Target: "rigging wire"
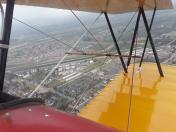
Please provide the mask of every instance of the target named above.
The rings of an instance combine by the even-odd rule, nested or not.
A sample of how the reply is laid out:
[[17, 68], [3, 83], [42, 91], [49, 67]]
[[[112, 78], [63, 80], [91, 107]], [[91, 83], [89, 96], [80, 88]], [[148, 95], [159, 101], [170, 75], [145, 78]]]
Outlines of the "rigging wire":
[[[90, 88], [87, 92], [86, 90], [81, 94], [79, 99], [77, 101], [73, 107], [73, 109], [71, 111], [72, 114], [74, 112], [76, 108], [79, 104], [82, 98], [88, 94], [93, 88], [94, 90], [94, 87]], [[101, 64], [98, 66], [93, 69], [97, 69], [104, 66], [105, 65], [107, 60], [108, 60], [108, 57], [106, 57], [102, 63], [103, 64]], [[75, 101], [77, 100], [72, 100]], [[114, 58], [113, 57], [113, 59], [114, 59]], [[109, 58], [109, 60], [110, 60], [110, 59]]]
[[[73, 107], [72, 112], [71, 110], [72, 114], [76, 108], [83, 97], [89, 93], [89, 91], [90, 91], [94, 88], [90, 88], [87, 92], [86, 89], [81, 95], [79, 99], [77, 101]], [[123, 35], [124, 33], [132, 22], [132, 21], [137, 13], [136, 11], [133, 16], [132, 16], [130, 20], [120, 34], [117, 40], [117, 43]], [[98, 67], [100, 67], [104, 66], [108, 58], [109, 57], [106, 57], [103, 62], [101, 66]], [[112, 50], [111, 48], [111, 50], [110, 53]]]
[[[129, 105], [128, 117], [127, 128], [127, 132], [131, 131], [130, 130], [130, 121], [131, 117], [132, 105], [133, 96], [134, 82], [135, 72], [136, 58], [134, 58], [134, 60], [132, 70], [132, 78], [130, 90], [130, 98], [129, 102], [130, 100]], [[137, 31], [136, 40], [135, 49], [135, 53], [134, 53], [136, 56], [137, 52], [138, 38], [138, 32], [140, 31]], [[154, 0], [155, 6], [156, 9], [157, 7], [157, 2], [158, 1]], [[144, 5], [148, 6], [150, 5], [146, 5], [144, 2]]]
[[[62, 43], [63, 43], [63, 44], [68, 46], [68, 44], [64, 43], [61, 41], [57, 39], [50, 35], [49, 35], [42, 31], [24, 22], [16, 18], [13, 19], [33, 29], [39, 32], [44, 35], [53, 39]], [[45, 78], [36, 88], [29, 96], [30, 97], [32, 97], [35, 92], [38, 91], [38, 90], [41, 86], [49, 77], [57, 68], [58, 66], [57, 64], [53, 69], [52, 71], [51, 69], [51, 71]], [[61, 60], [60, 62], [59, 60], [59, 64], [63, 62], [62, 61], [68, 56], [66, 54]], [[87, 31], [85, 34], [89, 33], [88, 32], [91, 33], [87, 27], [85, 26], [87, 30], [85, 31]], [[102, 14], [102, 12], [97, 18], [95, 21], [97, 21]], [[85, 36], [83, 33], [82, 37], [77, 41], [80, 41], [83, 37], [84, 36]], [[75, 47], [71, 47], [73, 48], [68, 52], [73, 51], [71, 50], [76, 48]], [[78, 16], [77, 18], [79, 19]], [[104, 61], [103, 64], [105, 63]], [[106, 62], [106, 59], [105, 60]]]
[[68, 44], [64, 42], [59, 39], [56, 38], [51, 35], [50, 35], [39, 29], [26, 23], [26, 22], [20, 20], [14, 17], [13, 18], [14, 20], [32, 29], [40, 33], [45, 36], [50, 38], [66, 46], [70, 48], [73, 48], [73, 50], [78, 51], [76, 52], [81, 52], [81, 53], [83, 52], [79, 50], [75, 48], [74, 48], [71, 46]]
[[[87, 31], [94, 39], [100, 47], [101, 49], [102, 47], [102, 51], [103, 49], [105, 53], [106, 51], [99, 41], [100, 40], [96, 39], [96, 37], [94, 35], [87, 27], [82, 21], [71, 8], [65, 1], [66, 0], [62, 0], [63, 4], [67, 7], [74, 16], [85, 29], [86, 31], [87, 29]], [[102, 12], [101, 11], [101, 13], [102, 13]]]
[[[34, 93], [38, 91], [43, 83], [48, 79], [57, 68], [60, 64], [67, 56], [66, 54], [59, 62], [50, 72], [38, 86], [34, 90], [29, 96], [30, 97], [31, 97], [35, 94]], [[29, 27], [45, 35], [46, 36], [51, 38], [62, 43], [63, 44], [68, 46], [72, 48], [68, 51], [70, 51], [76, 47], [75, 45], [72, 47], [69, 45], [55, 38], [54, 37], [47, 34], [40, 30], [25, 23], [15, 18], [13, 19], [15, 20], [23, 24], [24, 24]], [[84, 27], [85, 28], [87, 32], [85, 34], [90, 33], [91, 35], [101, 47], [104, 51], [105, 51], [105, 50], [98, 40], [95, 37], [84, 24], [75, 13], [71, 10], [71, 11], [73, 14]], [[78, 100], [76, 104], [73, 108], [75, 108], [71, 111], [75, 111], [73, 110], [75, 109], [77, 105], [84, 96], [91, 90], [92, 90], [92, 88], [87, 91], [83, 92], [83, 93]], [[119, 40], [128, 27], [132, 21], [135, 15], [135, 13], [129, 22], [120, 35], [118, 39], [118, 42]], [[102, 65], [102, 66], [106, 64], [105, 63], [108, 58], [109, 57], [106, 57]], [[79, 42], [83, 37], [85, 35], [83, 34], [81, 38], [80, 37]], [[99, 18], [98, 16], [97, 20]]]
[[[73, 109], [71, 111], [72, 114], [76, 108], [79, 104], [82, 98], [88, 94], [93, 88], [94, 90], [94, 87], [93, 87], [91, 88], [87, 91], [86, 90], [88, 89], [84, 90], [84, 91], [80, 96], [79, 98], [73, 107]], [[107, 56], [102, 63], [103, 64], [101, 64], [98, 66], [93, 69], [97, 69], [104, 66], [105, 65], [108, 58]], [[89, 86], [90, 88], [91, 84], [91, 82]], [[74, 101], [76, 101], [75, 99]]]
[[[88, 94], [94, 87], [90, 88], [89, 87], [91, 86], [91, 82], [88, 87], [89, 88], [88, 92], [86, 88], [83, 93], [81, 95], [73, 107], [71, 111], [72, 114], [76, 109], [76, 108], [79, 104], [82, 98]], [[74, 99], [73, 103], [75, 101]]]
[[[61, 59], [56, 65], [47, 75], [41, 82], [33, 91], [29, 96], [30, 97], [32, 97], [41, 87], [45, 82], [52, 74], [58, 67], [68, 55], [67, 53], [66, 55], [63, 55], [65, 56], [61, 58]], [[77, 41], [73, 46], [68, 52], [71, 52], [79, 43], [82, 39], [88, 32], [87, 30]], [[93, 26], [101, 16], [103, 14], [101, 14], [99, 15], [98, 16], [94, 21], [92, 24]]]
[[138, 13], [136, 12], [135, 12], [128, 23], [127, 24], [122, 31], [117, 39], [117, 43], [118, 42], [126, 31], [129, 26], [132, 22], [132, 21], [136, 15]]
[[[72, 47], [69, 45], [65, 43], [60, 40], [59, 40], [48, 34], [47, 34], [44, 32], [34, 27], [29, 25], [30, 24], [27, 24], [24, 22], [18, 19], [14, 18], [14, 20], [15, 20], [35, 30], [41, 33], [46, 36], [51, 38], [62, 43], [63, 44], [68, 46], [72, 48], [68, 51], [75, 49], [73, 48], [75, 48], [75, 45]], [[68, 56], [66, 55], [59, 61], [58, 65], [56, 65], [44, 79], [36, 88], [29, 96], [30, 97], [32, 97], [35, 92], [38, 91], [38, 90], [41, 86], [50, 76], [57, 68], [59, 64], [60, 66], [60, 63]], [[101, 45], [100, 43], [90, 31], [79, 18], [71, 9], [70, 10], [72, 13], [77, 19], [84, 27], [88, 33], [90, 33], [93, 38], [97, 41], [97, 43]], [[124, 31], [125, 33], [126, 28], [128, 27], [132, 20], [130, 20], [129, 24], [127, 26], [122, 33], [122, 35]], [[103, 46], [100, 47], [105, 51], [105, 48], [104, 50]], [[121, 34], [119, 38], [122, 36]], [[107, 58], [108, 57], [106, 57], [105, 62]], [[103, 65], [105, 63], [104, 61]]]
[[[106, 60], [103, 61], [102, 64], [100, 64], [93, 68], [94, 69], [100, 68], [101, 66], [105, 65], [105, 63], [107, 59], [108, 57], [105, 58]], [[66, 85], [71, 82], [75, 80], [71, 80], [70, 82], [66, 82], [62, 84], [57, 87], [58, 89], [63, 86]], [[87, 72], [82, 72], [82, 74], [86, 74], [90, 71], [85, 71]], [[78, 78], [82, 77], [81, 74]], [[62, 79], [58, 80], [59, 81]], [[76, 77], [76, 79], [77, 79], [77, 78]]]
[[[63, 61], [68, 55], [65, 55], [58, 63], [51, 71], [44, 79], [45, 80], [42, 80], [40, 84], [35, 88], [37, 89], [33, 89], [35, 90], [28, 96], [31, 97], [32, 97], [36, 91], [37, 92], [40, 88], [41, 86], [52, 74]], [[42, 31], [24, 22], [16, 18], [13, 19], [33, 29], [48, 37], [49, 37], [57, 41], [58, 41], [58, 39], [57, 39], [54, 37], [50, 35], [49, 35]], [[67, 52], [71, 52], [74, 48], [75, 51], [75, 48], [77, 45], [88, 32], [88, 29], [79, 39], [72, 48], [70, 45], [69, 47], [71, 47], [71, 49]], [[100, 14], [96, 19], [93, 24], [101, 17], [102, 13], [100, 13]], [[69, 46], [65, 43], [59, 40], [59, 43], [60, 42], [61, 42], [66, 45]], [[79, 51], [79, 52], [83, 52], [84, 53], [83, 51]]]
[[[71, 8], [65, 1], [66, 0], [62, 0], [63, 3], [71, 12], [80, 23], [88, 32], [95, 40], [100, 47], [104, 52], [108, 54], [108, 53], [99, 41], [100, 40], [96, 39], [96, 37], [94, 35], [87, 27], [75, 13]], [[113, 60], [114, 63], [116, 64], [116, 63], [112, 58], [111, 56], [108, 57], [112, 60]], [[107, 4], [109, 3], [109, 0], [107, 0]], [[102, 11], [101, 13], [103, 13]], [[107, 5], [107, 6], [108, 6], [109, 5]]]
[[[132, 22], [137, 13], [138, 12], [135, 12], [128, 23], [127, 24], [121, 32], [118, 38], [117, 37], [117, 42], [118, 44], [121, 38], [128, 28], [129, 26]], [[112, 52], [114, 48], [111, 48], [109, 52], [110, 53], [114, 53]], [[116, 62], [115, 61], [115, 63], [116, 63]]]
[[[137, 13], [138, 12], [135, 12], [128, 23], [127, 24], [121, 32], [118, 38], [117, 39], [117, 44], [119, 42], [121, 38], [128, 28], [129, 26], [132, 22]], [[110, 50], [110, 54], [112, 52], [113, 48]]]
[[[102, 49], [105, 53], [107, 53], [109, 52], [105, 50], [105, 49], [99, 41], [99, 39], [98, 41], [92, 32], [91, 32], [81, 20], [75, 13], [71, 8], [65, 1], [66, 0], [62, 0], [63, 3], [71, 12], [80, 23], [89, 33], [95, 40], [97, 43]], [[107, 0], [106, 6], [106, 10], [107, 10], [109, 2], [109, 0]], [[111, 56], [108, 57], [112, 59], [110, 60], [113, 60], [114, 63], [116, 64], [116, 63], [112, 58]], [[130, 20], [130, 24], [131, 22], [132, 20]], [[128, 24], [127, 27], [129, 26]], [[133, 17], [131, 18], [133, 19]], [[113, 51], [113, 48], [112, 49]]]
[[[96, 39], [96, 37], [94, 35], [87, 27], [76, 14], [71, 8], [65, 1], [66, 0], [62, 0], [63, 4], [68, 8], [75, 17], [85, 29], [86, 31], [87, 29], [87, 31], [94, 39], [103, 51], [108, 54], [108, 53], [99, 41], [100, 40]], [[112, 60], [113, 60], [114, 63], [116, 63], [112, 58], [111, 56], [108, 57]], [[102, 11], [101, 13], [103, 13]], [[109, 0], [108, 1], [109, 3]]]
[[[131, 79], [132, 77], [131, 82], [130, 93], [129, 97], [130, 95], [129, 99], [130, 97], [129, 101], [129, 105], [128, 116], [127, 128], [127, 132], [129, 132], [130, 126], [131, 113], [132, 107], [133, 92], [134, 86], [134, 81], [135, 73], [135, 69], [136, 63], [135, 65], [136, 61], [136, 58], [134, 58], [134, 60], [132, 70], [132, 75]], [[135, 56], [137, 54], [137, 50], [138, 38], [138, 32], [137, 30], [136, 40], [135, 49], [135, 54], [134, 52]]]

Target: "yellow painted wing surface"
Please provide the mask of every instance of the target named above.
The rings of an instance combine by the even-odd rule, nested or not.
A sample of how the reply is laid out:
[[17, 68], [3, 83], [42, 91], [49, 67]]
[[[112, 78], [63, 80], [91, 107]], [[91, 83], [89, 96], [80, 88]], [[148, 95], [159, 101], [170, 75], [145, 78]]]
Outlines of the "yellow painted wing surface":
[[171, 0], [20, 0], [16, 0], [16, 4], [26, 5], [37, 6], [48, 7], [53, 8], [64, 9], [68, 9], [68, 7], [71, 9], [81, 11], [94, 12], [98, 12], [105, 11], [109, 13], [118, 13], [131, 12], [136, 11], [139, 6], [139, 4], [144, 3], [143, 6], [144, 4], [145, 9], [153, 9], [155, 5], [155, 1], [156, 1], [157, 7], [159, 9], [165, 9], [172, 8], [172, 4]]
[[[142, 72], [137, 72], [137, 63], [135, 69], [134, 84], [132, 98], [132, 103], [130, 121], [130, 126], [129, 128], [130, 132], [176, 132], [176, 67], [166, 65], [162, 65], [163, 70], [165, 74], [164, 78], [160, 77], [157, 70], [156, 64], [150, 63], [144, 63]], [[80, 111], [79, 116], [81, 116], [108, 126], [120, 129], [126, 132], [127, 127], [130, 98], [130, 94], [132, 77], [132, 66], [130, 66], [128, 75], [121, 74], [116, 76], [113, 81], [112, 81], [101, 91], [99, 95], [94, 98], [87, 106]]]

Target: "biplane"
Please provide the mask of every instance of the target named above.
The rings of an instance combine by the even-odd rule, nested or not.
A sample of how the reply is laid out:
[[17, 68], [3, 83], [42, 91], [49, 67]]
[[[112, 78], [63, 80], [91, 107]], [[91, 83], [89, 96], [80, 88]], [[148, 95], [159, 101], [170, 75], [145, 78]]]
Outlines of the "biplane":
[[[3, 33], [0, 46], [0, 132], [50, 132], [83, 132], [113, 132], [117, 131], [138, 132], [157, 132], [176, 131], [176, 126], [175, 124], [176, 120], [176, 67], [164, 64], [160, 64], [159, 58], [151, 32], [152, 27], [156, 11], [158, 10], [173, 9], [173, 4], [171, 0], [51, 0], [5, 0], [0, 2], [7, 4], [4, 18]], [[72, 52], [73, 48], [65, 54], [70, 55], [80, 55], [95, 56], [99, 57], [103, 56], [112, 57], [119, 57], [123, 70], [120, 74], [115, 76], [113, 80], [105, 86], [105, 88], [84, 107], [80, 111], [77, 115], [72, 115], [50, 108], [44, 104], [43, 100], [36, 98], [32, 98], [34, 92], [38, 90], [40, 86], [30, 95], [30, 98], [21, 98], [10, 95], [3, 92], [3, 88], [7, 57], [10, 39], [13, 15], [14, 7], [15, 4], [19, 5], [36, 6], [71, 10], [77, 19], [80, 20], [72, 10], [91, 12], [98, 12], [103, 14], [107, 23], [117, 52], [116, 54], [106, 53], [96, 53]], [[131, 41], [131, 45], [129, 55], [123, 55], [119, 46], [108, 15], [113, 14], [127, 13], [128, 12], [138, 12], [134, 32]], [[147, 34], [145, 44], [144, 44], [142, 56], [137, 56], [135, 48], [137, 44], [136, 41], [140, 22], [143, 22]], [[155, 63], [147, 62], [143, 63], [147, 45], [150, 45], [155, 59]], [[146, 14], [146, 10], [153, 10], [152, 21], [148, 21]], [[135, 60], [140, 58], [140, 64]], [[128, 59], [126, 64], [124, 58]], [[87, 30], [87, 26], [83, 27]], [[46, 77], [44, 81], [48, 78]]]

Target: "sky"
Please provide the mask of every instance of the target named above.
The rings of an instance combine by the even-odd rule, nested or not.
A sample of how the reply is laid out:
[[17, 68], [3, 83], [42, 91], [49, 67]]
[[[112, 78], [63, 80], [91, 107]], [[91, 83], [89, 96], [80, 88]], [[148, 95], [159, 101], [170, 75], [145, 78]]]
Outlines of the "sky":
[[[72, 11], [59, 9], [49, 8], [36, 7], [30, 6], [23, 6], [15, 5], [14, 13], [14, 17], [31, 24], [41, 25], [45, 25], [50, 24], [61, 23], [76, 20], [71, 12]], [[83, 21], [85, 18], [85, 21], [89, 19], [89, 17], [90, 15], [92, 20], [93, 17], [92, 16], [96, 16], [99, 14], [95, 15], [96, 13], [81, 12], [75, 11], [74, 11], [80, 18], [82, 17]], [[85, 17], [86, 16], [88, 17]]]
[[55, 21], [56, 21], [56, 16], [58, 20], [62, 20], [64, 19], [66, 20], [71, 17], [69, 11], [59, 10], [60, 9], [55, 10], [57, 9], [46, 8], [38, 7], [24, 6], [20, 6], [16, 5], [14, 11], [14, 17], [18, 19], [22, 20], [26, 22], [32, 23], [34, 22], [36, 24], [46, 24], [47, 22], [51, 23]]

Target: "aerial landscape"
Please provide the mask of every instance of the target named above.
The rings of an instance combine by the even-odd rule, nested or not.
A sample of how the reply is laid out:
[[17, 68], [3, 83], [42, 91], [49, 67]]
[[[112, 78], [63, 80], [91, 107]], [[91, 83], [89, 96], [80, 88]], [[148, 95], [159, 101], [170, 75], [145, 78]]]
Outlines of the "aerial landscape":
[[[4, 91], [16, 96], [25, 97], [33, 96], [34, 97], [39, 97], [45, 100], [46, 104], [55, 108], [72, 113], [76, 113], [101, 91], [105, 87], [108, 82], [112, 80], [115, 75], [122, 71], [122, 67], [119, 58], [115, 57], [102, 57], [88, 56], [66, 55], [65, 53], [70, 51], [79, 52], [108, 53], [117, 53], [106, 22], [104, 16], [97, 13], [80, 13], [76, 12], [92, 33], [87, 32], [81, 24], [77, 20], [72, 18], [70, 13], [66, 11], [69, 18], [63, 20], [57, 18], [62, 12], [53, 9], [51, 12], [54, 14], [51, 20], [45, 20], [40, 24], [37, 20], [41, 18], [33, 18], [33, 22], [27, 21], [31, 18], [24, 19], [20, 18], [18, 12], [21, 10], [17, 9], [13, 22], [11, 42], [8, 57], [5, 80], [4, 87]], [[161, 63], [176, 65], [176, 10], [167, 10], [165, 11], [158, 11], [151, 31], [159, 56]], [[127, 14], [110, 15], [110, 19], [121, 50], [124, 55], [128, 55], [136, 19], [136, 13], [125, 13]], [[141, 55], [143, 50], [144, 44], [147, 36], [142, 22], [140, 24], [141, 27], [138, 33], [138, 41], [136, 49], [137, 55]], [[150, 45], [150, 43], [148, 43], [144, 61], [155, 61]], [[152, 12], [147, 12], [149, 21], [150, 21]], [[128, 24], [128, 27], [125, 31], [125, 29]]]

